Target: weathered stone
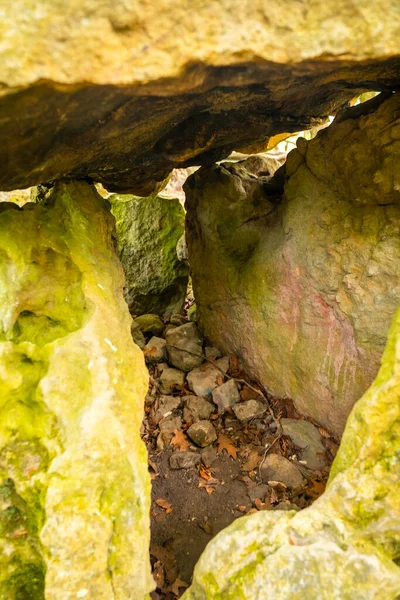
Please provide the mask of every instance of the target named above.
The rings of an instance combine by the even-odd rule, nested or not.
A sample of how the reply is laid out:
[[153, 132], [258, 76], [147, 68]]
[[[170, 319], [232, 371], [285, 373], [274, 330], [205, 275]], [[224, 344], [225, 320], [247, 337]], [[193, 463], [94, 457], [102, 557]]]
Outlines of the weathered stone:
[[298, 468], [291, 462], [283, 456], [275, 454], [268, 454], [260, 465], [260, 475], [263, 482], [267, 483], [270, 481], [275, 481], [283, 483], [287, 488], [295, 488], [301, 486], [304, 480]]
[[249, 400], [235, 405], [233, 408], [234, 413], [238, 420], [242, 422], [246, 422], [252, 419], [261, 418], [264, 414], [266, 410], [265, 404], [258, 400]]
[[222, 375], [221, 371], [211, 363], [207, 362], [187, 373], [187, 379], [189, 388], [198, 396], [211, 397], [212, 391], [218, 386], [218, 382]]
[[184, 231], [184, 210], [178, 200], [158, 197], [142, 198], [131, 196], [122, 196], [114, 195], [109, 198], [116, 221], [118, 251], [126, 277], [125, 290], [125, 297], [132, 315], [137, 316], [146, 313], [155, 313], [163, 317], [168, 317], [183, 307], [188, 280], [188, 265], [178, 259], [176, 247]]
[[146, 598], [153, 587], [148, 556], [149, 534], [149, 482], [145, 449], [139, 435], [148, 378], [142, 353], [132, 340], [130, 332], [131, 318], [122, 296], [123, 274], [113, 247], [113, 219], [107, 209], [107, 204], [87, 182], [56, 183], [46, 204], [27, 204], [23, 210], [2, 206], [0, 217], [0, 593], [1, 599], [62, 600], [83, 597], [88, 600]]
[[222, 352], [218, 349], [212, 346], [207, 346], [204, 348], [205, 356], [206, 360], [212, 360], [214, 361], [222, 356]]
[[171, 434], [177, 430], [180, 430], [182, 426], [182, 420], [180, 416], [171, 414], [162, 418], [158, 424], [160, 431], [164, 434]]
[[211, 423], [207, 420], [201, 420], [191, 425], [187, 431], [187, 433], [190, 438], [197, 445], [201, 447], [205, 447], [210, 445], [217, 439], [217, 435], [215, 429]]
[[174, 325], [176, 327], [180, 326], [187, 323], [187, 320], [185, 316], [179, 313], [175, 313], [171, 315], [170, 320], [170, 324]]
[[219, 412], [224, 412], [226, 409], [231, 408], [238, 402], [240, 401], [240, 396], [236, 382], [232, 379], [231, 379], [216, 388], [212, 392], [212, 396], [213, 402], [217, 405]]
[[187, 323], [167, 332], [166, 336], [167, 348], [170, 363], [183, 371], [188, 372], [202, 364], [204, 361], [204, 353], [202, 347], [202, 341], [195, 323]]
[[288, 502], [281, 502], [271, 508], [274, 510], [291, 511], [293, 510], [297, 512], [301, 510], [301, 509], [298, 505]]
[[197, 318], [196, 306], [195, 302], [187, 311], [187, 313], [189, 321], [194, 322], [196, 322]]
[[138, 325], [143, 334], [148, 336], [150, 335], [154, 336], [158, 336], [162, 334], [164, 329], [164, 324], [158, 315], [152, 314], [144, 314], [134, 319], [134, 324]]
[[156, 337], [154, 335], [146, 345], [144, 349], [144, 355], [146, 362], [151, 363], [157, 363], [165, 361], [167, 358], [166, 345], [166, 341], [162, 338]]
[[185, 469], [194, 468], [200, 464], [200, 454], [190, 451], [183, 451], [181, 452], [176, 452], [172, 454], [169, 460], [170, 467], [173, 469]]
[[163, 368], [162, 372], [160, 376], [160, 390], [162, 394], [169, 394], [175, 390], [178, 390], [184, 386], [185, 378], [184, 373], [177, 369], [166, 367], [168, 368]]
[[131, 328], [131, 335], [134, 342], [143, 350], [146, 344], [146, 341], [144, 336], [138, 324], [134, 321], [132, 321]]
[[308, 11], [296, 0], [284, 2], [261, 0], [250, 10], [241, 0], [205, 1], [188, 11], [186, 0], [168, 1], [161, 6], [148, 0], [82, 0], [79, 4], [62, 0], [37, 0], [34, 7], [26, 0], [5, 3], [1, 18], [2, 55], [0, 77], [2, 85], [0, 133], [0, 187], [4, 189], [23, 188], [60, 177], [91, 178], [116, 191], [132, 191], [144, 197], [160, 187], [173, 167], [196, 165], [223, 159], [233, 150], [266, 148], [270, 137], [283, 132], [300, 131], [322, 122], [361, 91], [399, 89], [398, 0], [373, 3], [365, 1], [349, 7], [348, 2], [314, 2]]
[[185, 399], [185, 406], [183, 415], [186, 422], [196, 422], [200, 420], [206, 420], [210, 418], [211, 414], [215, 411], [215, 407], [209, 402], [202, 397], [196, 396], [187, 396]]
[[172, 412], [177, 410], [182, 404], [182, 398], [164, 395], [159, 398], [158, 403], [157, 410], [155, 414], [155, 420], [157, 423], [162, 419], [167, 416], [169, 416]]
[[201, 459], [203, 463], [207, 468], [211, 466], [217, 460], [218, 456], [217, 449], [212, 446], [209, 446], [201, 450]]
[[306, 462], [307, 467], [311, 469], [320, 469], [327, 465], [326, 458], [325, 449], [322, 443], [320, 434], [318, 430], [313, 424], [308, 421], [304, 420], [282, 418], [280, 422], [283, 434], [289, 436], [295, 445], [302, 449], [300, 455], [300, 459]]
[[325, 597], [331, 600], [369, 599], [392, 600], [398, 596], [400, 589], [400, 569], [397, 563], [400, 555], [400, 476], [399, 459], [400, 431], [400, 310], [398, 310], [393, 323], [379, 373], [373, 385], [357, 403], [348, 419], [340, 448], [333, 466], [326, 491], [312, 506], [297, 513], [278, 511], [263, 511], [237, 520], [211, 541], [196, 566], [192, 586], [183, 596], [184, 600], [198, 600], [202, 598], [225, 598], [290, 600], [295, 597], [316, 600]]
[[385, 99], [378, 97], [351, 110], [309, 142], [305, 142], [288, 155], [284, 195], [269, 193], [262, 181], [228, 163], [198, 170], [186, 182], [187, 238], [200, 328], [211, 341], [227, 353], [240, 356], [249, 372], [274, 395], [292, 398], [299, 412], [310, 416], [336, 434], [340, 434], [355, 400], [364, 392], [376, 374], [389, 325], [400, 296], [400, 198], [398, 174], [400, 151], [398, 140], [400, 93]]
[[251, 501], [254, 503], [256, 499], [263, 501], [265, 500], [266, 495], [270, 493], [271, 491], [271, 487], [266, 484], [258, 484], [253, 487], [248, 489], [248, 495]]

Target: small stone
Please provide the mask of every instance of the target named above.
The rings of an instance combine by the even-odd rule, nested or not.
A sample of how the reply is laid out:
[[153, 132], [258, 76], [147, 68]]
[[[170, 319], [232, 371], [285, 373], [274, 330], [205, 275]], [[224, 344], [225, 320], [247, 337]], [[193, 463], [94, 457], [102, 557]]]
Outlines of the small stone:
[[286, 458], [280, 455], [270, 453], [260, 465], [260, 472], [261, 478], [264, 483], [268, 483], [268, 481], [275, 481], [283, 483], [287, 488], [295, 488], [301, 486], [304, 480], [298, 468]]
[[176, 430], [180, 430], [182, 426], [182, 419], [178, 416], [170, 415], [160, 420], [158, 424], [161, 433], [172, 433]]
[[202, 420], [206, 420], [210, 418], [211, 414], [215, 411], [215, 407], [210, 403], [202, 397], [196, 396], [187, 396], [185, 399], [185, 406], [183, 415], [186, 422], [196, 422]]
[[214, 389], [212, 393], [212, 397], [213, 401], [217, 406], [219, 412], [223, 412], [229, 408], [233, 407], [236, 403], [240, 401], [240, 396], [236, 382], [232, 379], [231, 379]]
[[271, 492], [271, 488], [266, 484], [260, 484], [248, 489], [247, 493], [251, 501], [254, 503], [256, 499], [258, 499], [264, 502], [265, 496]]
[[160, 375], [165, 369], [170, 368], [168, 363], [164, 362], [157, 364], [157, 368]]
[[171, 315], [170, 320], [170, 324], [171, 324], [175, 326], [180, 326], [187, 323], [187, 320], [184, 315], [183, 315], [179, 313], [175, 313]]
[[133, 321], [131, 325], [131, 333], [133, 341], [143, 350], [146, 344], [146, 341], [144, 336], [138, 324], [134, 321]]
[[166, 349], [166, 341], [162, 338], [156, 337], [154, 335], [146, 345], [144, 349], [144, 356], [147, 363], [158, 363], [166, 360], [167, 356]]
[[206, 360], [215, 360], [221, 357], [222, 356], [222, 352], [218, 349], [214, 347], [210, 346], [206, 346], [205, 349], [205, 354]]
[[185, 377], [183, 372], [177, 369], [169, 368], [165, 368], [162, 372], [160, 378], [160, 390], [162, 394], [170, 394], [174, 390], [178, 390], [184, 386]]
[[158, 407], [155, 416], [155, 420], [157, 424], [160, 421], [169, 414], [176, 410], [181, 406], [182, 402], [182, 398], [176, 398], [172, 396], [162, 395], [158, 401]]
[[223, 357], [215, 361], [215, 365], [222, 371], [226, 374], [228, 371], [230, 366], [230, 362], [228, 357]]
[[293, 510], [297, 512], [301, 510], [301, 508], [297, 505], [293, 503], [287, 502], [280, 502], [280, 503], [272, 507], [272, 510], [281, 510], [288, 511]]
[[158, 315], [154, 314], [146, 314], [138, 316], [133, 320], [139, 327], [142, 333], [146, 336], [152, 335], [155, 336], [160, 336], [163, 332], [164, 328], [164, 324]]
[[252, 419], [256, 418], [260, 418], [264, 414], [266, 409], [264, 404], [260, 401], [256, 400], [248, 400], [248, 401], [237, 404], [232, 408], [238, 420], [242, 422], [246, 422]]
[[319, 469], [325, 467], [327, 463], [326, 458], [325, 449], [322, 443], [321, 435], [316, 427], [308, 421], [283, 418], [281, 423], [283, 434], [289, 436], [295, 445], [301, 449], [300, 455], [300, 459], [306, 462], [306, 466], [313, 470]]
[[209, 421], [205, 420], [201, 420], [191, 425], [187, 431], [187, 433], [191, 440], [197, 445], [201, 447], [205, 447], [210, 445], [217, 439], [217, 435], [214, 427]]
[[165, 326], [163, 334], [164, 336], [165, 337], [168, 332], [173, 330], [176, 329], [177, 326], [169, 323]]
[[209, 446], [201, 450], [201, 459], [203, 463], [207, 468], [209, 467], [217, 460], [218, 456], [217, 449], [212, 446]]
[[195, 323], [187, 323], [167, 332], [166, 337], [168, 354], [170, 363], [183, 371], [188, 372], [202, 364], [204, 361], [204, 353], [202, 347], [202, 341], [200, 337]]
[[174, 452], [171, 456], [169, 460], [170, 467], [173, 469], [185, 469], [194, 468], [200, 464], [200, 456], [198, 453], [189, 451], [184, 451], [180, 452]]
[[219, 378], [224, 377], [220, 370], [210, 363], [208, 362], [194, 369], [188, 373], [187, 378], [189, 388], [198, 396], [211, 397], [212, 392], [218, 385]]

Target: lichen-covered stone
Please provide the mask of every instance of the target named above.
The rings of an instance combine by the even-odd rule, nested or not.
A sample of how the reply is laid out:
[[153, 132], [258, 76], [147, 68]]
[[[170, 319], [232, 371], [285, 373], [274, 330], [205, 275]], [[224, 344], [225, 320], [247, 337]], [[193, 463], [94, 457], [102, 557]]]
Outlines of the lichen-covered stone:
[[70, 600], [75, 597], [90, 600], [130, 599], [144, 600], [153, 587], [148, 560], [149, 528], [149, 484], [145, 448], [139, 436], [147, 378], [142, 352], [131, 340], [129, 313], [122, 296], [123, 274], [112, 243], [113, 220], [103, 199], [86, 183], [57, 183], [45, 204], [27, 204], [23, 209], [1, 204], [0, 216], [0, 599], [5, 600]]
[[178, 200], [154, 196], [147, 198], [114, 195], [110, 197], [112, 212], [116, 219], [116, 226], [119, 256], [125, 273], [125, 297], [132, 315], [137, 316], [146, 313], [154, 313], [164, 317], [180, 310], [184, 302], [188, 280], [188, 263], [178, 260], [177, 245], [184, 232], [184, 211]]
[[397, 564], [400, 552], [400, 308], [394, 319], [378, 376], [372, 386], [356, 404], [349, 418], [337, 457], [334, 462], [326, 491], [312, 506], [299, 512], [263, 511], [239, 519], [215, 537], [209, 544], [196, 566], [192, 587], [183, 595], [184, 600], [266, 600], [272, 598], [276, 600], [354, 600], [395, 600], [400, 595], [400, 569]]
[[199, 327], [212, 342], [227, 353], [241, 356], [254, 377], [275, 395], [291, 397], [299, 411], [310, 416], [337, 434], [341, 434], [348, 415], [354, 403], [371, 383], [377, 372], [390, 322], [400, 298], [400, 185], [399, 180], [400, 144], [398, 140], [400, 93], [383, 101], [379, 97], [352, 110], [309, 142], [299, 140], [299, 148], [288, 154], [284, 195], [272, 192], [274, 179], [269, 185], [229, 163], [201, 169], [190, 177], [185, 186], [187, 198], [187, 237]]

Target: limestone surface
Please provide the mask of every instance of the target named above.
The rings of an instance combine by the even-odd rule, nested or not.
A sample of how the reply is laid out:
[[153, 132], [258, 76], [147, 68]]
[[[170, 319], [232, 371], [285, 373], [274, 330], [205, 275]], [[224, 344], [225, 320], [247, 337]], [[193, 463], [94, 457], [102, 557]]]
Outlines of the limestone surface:
[[309, 0], [305, 6], [296, 0], [206, 0], [192, 5], [184, 0], [14, 0], [0, 5], [0, 68], [0, 189], [11, 190], [52, 181], [62, 176], [78, 178], [90, 177], [114, 191], [147, 195], [162, 187], [172, 168], [198, 165], [225, 158], [233, 150], [267, 146], [272, 136], [318, 125], [347, 101], [365, 91], [400, 89], [399, 66], [400, 10], [398, 0], [353, 0]]
[[148, 554], [149, 536], [149, 483], [145, 448], [139, 436], [147, 378], [142, 351], [133, 343], [130, 333], [131, 319], [122, 295], [123, 273], [113, 246], [113, 219], [103, 198], [87, 183], [56, 183], [46, 203], [28, 204], [22, 209], [10, 204], [0, 204], [0, 599], [5, 600], [70, 600], [75, 597], [90, 600], [144, 600], [153, 587]]
[[286, 165], [286, 180], [283, 194], [276, 191], [278, 172], [269, 182], [244, 172], [243, 166], [231, 163], [202, 168], [191, 176], [186, 183], [187, 237], [199, 326], [209, 340], [226, 353], [241, 356], [250, 372], [274, 395], [291, 397], [300, 412], [310, 416], [336, 434], [341, 434], [348, 415], [354, 403], [368, 387], [377, 373], [391, 319], [400, 300], [400, 184], [398, 167], [400, 160], [400, 93], [385, 99], [378, 97], [349, 111], [308, 143], [301, 138], [296, 149], [289, 154]]
[[196, 566], [192, 586], [183, 596], [183, 600], [268, 600], [304, 600], [395, 600], [400, 595], [400, 570], [398, 563], [400, 556], [400, 352], [400, 308], [394, 319], [378, 376], [372, 386], [356, 404], [348, 420], [339, 451], [334, 463], [326, 491], [312, 506], [299, 512], [291, 511], [263, 511], [240, 518], [211, 541]]
[[177, 245], [184, 232], [184, 211], [178, 200], [158, 197], [143, 198], [114, 195], [110, 197], [112, 212], [116, 219], [116, 227], [119, 256], [126, 276], [125, 297], [132, 315], [136, 317], [148, 313], [154, 313], [163, 317], [180, 310], [183, 306], [188, 280], [188, 267], [186, 263], [178, 260]]

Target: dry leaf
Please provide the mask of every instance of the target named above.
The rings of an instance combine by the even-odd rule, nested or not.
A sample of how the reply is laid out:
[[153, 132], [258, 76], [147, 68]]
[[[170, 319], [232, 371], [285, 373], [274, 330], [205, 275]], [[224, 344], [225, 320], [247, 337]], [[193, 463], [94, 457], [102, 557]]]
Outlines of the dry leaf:
[[170, 590], [173, 593], [177, 596], [179, 596], [180, 592], [179, 593], [179, 588], [188, 588], [189, 586], [190, 585], [178, 578], [177, 578], [173, 584], [171, 585]]
[[240, 505], [239, 507], [238, 505], [238, 510], [241, 512], [245, 513], [246, 511], [246, 506], [244, 505]]
[[222, 450], [226, 450], [227, 454], [236, 460], [237, 454], [237, 449], [232, 443], [230, 439], [222, 434], [219, 434], [218, 439], [218, 453], [222, 453]]
[[310, 495], [315, 499], [322, 495], [322, 494], [325, 490], [326, 484], [317, 480], [311, 480], [312, 486], [307, 490]]
[[175, 429], [174, 434], [174, 435], [170, 443], [175, 446], [180, 450], [178, 451], [187, 451], [190, 446], [191, 445], [186, 436], [182, 431], [176, 430]]
[[219, 480], [211, 477], [210, 479], [206, 481], [201, 479], [199, 481], [198, 487], [200, 488], [204, 488], [209, 496], [210, 495], [215, 491], [215, 486], [219, 484], [220, 482]]
[[166, 511], [167, 514], [170, 514], [172, 511], [172, 507], [170, 503], [166, 500], [161, 498], [157, 499], [156, 499], [155, 503]]
[[258, 451], [254, 450], [252, 451], [251, 451], [249, 456], [247, 460], [242, 466], [242, 470], [247, 471], [251, 471], [255, 469], [259, 464], [261, 461], [261, 457], [258, 452]]
[[331, 436], [324, 428], [320, 427], [318, 427], [318, 430], [321, 436], [327, 439], [331, 438]]
[[157, 588], [161, 590], [163, 589], [165, 581], [165, 576], [164, 569], [162, 564], [159, 560], [154, 564], [153, 569], [153, 577], [156, 583]]
[[177, 572], [176, 561], [175, 557], [170, 550], [162, 546], [152, 544], [150, 547], [150, 554], [159, 561], [161, 561], [164, 568], [166, 577], [169, 582], [174, 581], [177, 576]]
[[199, 473], [201, 477], [207, 481], [211, 479], [212, 477], [210, 472], [202, 466], [200, 466], [200, 470]]
[[216, 378], [216, 382], [218, 386], [221, 386], [223, 383], [223, 379], [222, 375], [218, 375]]

